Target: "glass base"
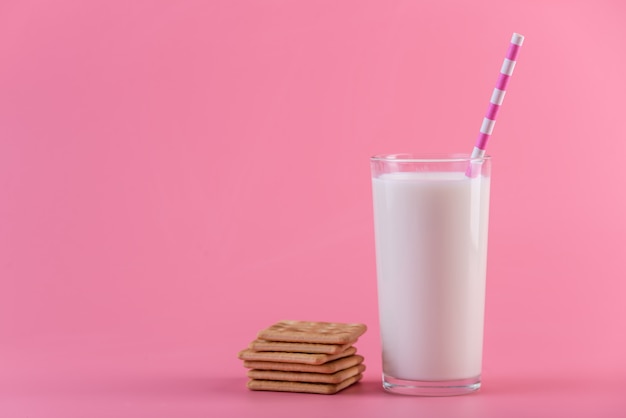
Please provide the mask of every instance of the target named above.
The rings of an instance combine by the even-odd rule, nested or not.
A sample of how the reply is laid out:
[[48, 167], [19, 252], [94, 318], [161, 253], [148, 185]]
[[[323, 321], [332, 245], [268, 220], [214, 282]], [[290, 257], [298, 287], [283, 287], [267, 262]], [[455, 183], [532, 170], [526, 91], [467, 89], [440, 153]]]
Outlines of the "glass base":
[[397, 394], [419, 396], [453, 396], [473, 393], [479, 389], [481, 385], [480, 376], [472, 378], [466, 379], [442, 381], [420, 381], [399, 379], [383, 374], [383, 388], [388, 392]]

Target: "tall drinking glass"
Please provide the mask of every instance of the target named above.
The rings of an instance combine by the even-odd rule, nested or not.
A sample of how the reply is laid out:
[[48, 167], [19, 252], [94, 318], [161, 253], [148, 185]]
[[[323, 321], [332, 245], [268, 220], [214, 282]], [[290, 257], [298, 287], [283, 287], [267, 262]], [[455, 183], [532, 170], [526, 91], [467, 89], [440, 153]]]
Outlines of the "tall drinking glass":
[[419, 155], [405, 154], [377, 155], [371, 158], [379, 312], [382, 345], [383, 387], [393, 393], [430, 396], [443, 396], [470, 393], [480, 389], [482, 358], [491, 162], [490, 156], [474, 159], [464, 154]]

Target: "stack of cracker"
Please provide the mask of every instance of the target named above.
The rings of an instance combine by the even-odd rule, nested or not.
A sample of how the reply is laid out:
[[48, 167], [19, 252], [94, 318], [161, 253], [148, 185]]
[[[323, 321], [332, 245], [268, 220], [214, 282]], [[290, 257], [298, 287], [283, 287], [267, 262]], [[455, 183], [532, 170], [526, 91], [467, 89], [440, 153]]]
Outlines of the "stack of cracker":
[[250, 390], [334, 394], [359, 381], [365, 368], [362, 356], [357, 354], [354, 344], [367, 329], [364, 324], [296, 321], [281, 321], [258, 333], [257, 339], [251, 342], [248, 349], [241, 351], [238, 357], [244, 361], [244, 367], [249, 368], [248, 375], [251, 379], [247, 385]]

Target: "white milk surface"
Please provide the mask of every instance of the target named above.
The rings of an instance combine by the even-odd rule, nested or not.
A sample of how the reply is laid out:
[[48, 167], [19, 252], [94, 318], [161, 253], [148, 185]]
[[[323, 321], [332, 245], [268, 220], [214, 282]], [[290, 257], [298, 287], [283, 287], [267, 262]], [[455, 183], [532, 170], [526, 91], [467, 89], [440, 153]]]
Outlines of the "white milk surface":
[[383, 354], [383, 371], [385, 375], [404, 380], [437, 381], [473, 378], [481, 374], [484, 313], [489, 192], [489, 178], [481, 176], [471, 179], [463, 173], [428, 173], [390, 173], [373, 179], [373, 190], [380, 320]]

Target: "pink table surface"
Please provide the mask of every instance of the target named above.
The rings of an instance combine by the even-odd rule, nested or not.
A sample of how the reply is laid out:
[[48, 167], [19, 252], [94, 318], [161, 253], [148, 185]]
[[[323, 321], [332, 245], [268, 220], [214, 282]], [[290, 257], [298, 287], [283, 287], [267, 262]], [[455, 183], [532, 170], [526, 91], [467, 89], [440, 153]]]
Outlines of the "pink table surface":
[[3, 417], [239, 417], [322, 417], [326, 416], [395, 417], [411, 417], [415, 416], [444, 417], [623, 417], [626, 410], [625, 373], [609, 370], [597, 371], [578, 369], [574, 364], [569, 368], [520, 366], [512, 363], [498, 371], [493, 363], [485, 370], [483, 388], [473, 395], [444, 398], [421, 398], [388, 394], [381, 389], [379, 359], [366, 334], [357, 344], [361, 353], [365, 355], [368, 368], [361, 382], [335, 395], [319, 395], [265, 392], [253, 392], [246, 389], [245, 369], [240, 365], [228, 341], [221, 338], [209, 341], [182, 344], [154, 341], [113, 338], [113, 336], [69, 339], [41, 339], [28, 348], [23, 346], [3, 353], [3, 372], [0, 378], [0, 409]]
[[[572, 1], [257, 0], [6, 0], [0, 1], [0, 418], [143, 417], [467, 416], [472, 417], [626, 417], [626, 195], [625, 190], [626, 2], [619, 0]], [[493, 157], [483, 389], [475, 395], [440, 400], [388, 395], [381, 390], [369, 156], [379, 152], [471, 152], [512, 32], [526, 35], [488, 150]], [[357, 344], [368, 366], [363, 382], [334, 396], [248, 392], [238, 354], [260, 329], [280, 319], [363, 322], [370, 328]]]

